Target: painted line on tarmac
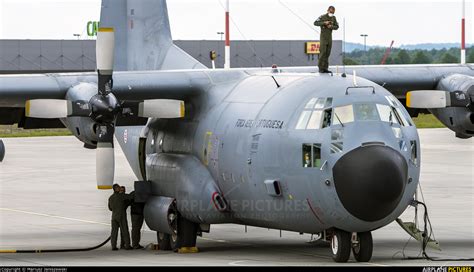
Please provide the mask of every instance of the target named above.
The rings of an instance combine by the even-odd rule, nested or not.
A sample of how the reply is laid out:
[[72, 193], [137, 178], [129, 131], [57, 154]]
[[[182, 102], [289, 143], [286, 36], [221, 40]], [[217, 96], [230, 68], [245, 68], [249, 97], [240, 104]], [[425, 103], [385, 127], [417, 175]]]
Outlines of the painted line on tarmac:
[[[26, 214], [46, 217], [51, 218], [66, 220], [84, 223], [94, 224], [108, 226], [112, 224], [88, 220], [77, 219], [75, 218], [66, 217], [34, 212], [26, 211], [15, 209], [4, 208], [0, 208], [0, 211], [4, 211], [21, 213]], [[234, 242], [218, 239], [214, 239], [206, 237], [200, 237], [200, 239], [210, 241], [222, 243], [233, 244], [247, 246], [258, 246], [254, 244]], [[330, 259], [330, 257], [303, 252], [294, 251], [288, 250], [279, 250], [283, 252], [294, 253], [302, 253], [302, 255], [311, 256], [328, 259]], [[239, 266], [239, 262], [244, 262], [247, 260], [242, 260], [238, 261], [232, 262], [228, 265]], [[372, 263], [367, 263], [367, 265], [380, 266], [387, 266], [382, 264]], [[152, 232], [154, 231], [148, 230], [144, 230]]]
[[0, 208], [0, 211], [5, 211], [14, 212], [32, 215], [41, 216], [50, 218], [61, 219], [66, 220], [79, 222], [84, 223], [97, 224], [102, 225], [109, 226], [112, 224], [87, 220], [77, 219], [75, 218], [65, 217], [53, 215], [41, 213], [32, 212], [14, 209], [4, 208]]

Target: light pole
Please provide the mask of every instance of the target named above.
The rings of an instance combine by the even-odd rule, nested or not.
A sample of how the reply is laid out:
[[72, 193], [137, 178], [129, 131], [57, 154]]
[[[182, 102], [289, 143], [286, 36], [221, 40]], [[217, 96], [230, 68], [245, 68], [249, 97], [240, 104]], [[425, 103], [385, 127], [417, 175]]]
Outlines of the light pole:
[[217, 32], [218, 35], [220, 35], [220, 39], [222, 42], [223, 38], [223, 35], [226, 33], [222, 32]]
[[367, 65], [369, 61], [368, 62], [368, 57], [366, 45], [366, 41], [368, 36], [368, 34], [361, 34], [360, 36], [364, 38], [364, 50], [367, 60]]

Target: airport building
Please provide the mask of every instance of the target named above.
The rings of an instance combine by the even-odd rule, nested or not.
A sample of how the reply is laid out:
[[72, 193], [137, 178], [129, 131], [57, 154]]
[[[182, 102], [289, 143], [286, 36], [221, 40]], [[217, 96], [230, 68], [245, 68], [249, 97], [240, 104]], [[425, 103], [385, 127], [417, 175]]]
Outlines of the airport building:
[[[0, 74], [19, 73], [79, 72], [95, 70], [95, 40], [0, 40]], [[259, 41], [232, 41], [231, 62], [231, 68], [252, 67], [271, 67], [274, 63], [280, 67], [291, 66], [317, 66], [318, 61], [319, 45], [318, 41], [286, 40], [263, 40]], [[210, 68], [212, 67], [210, 52], [214, 50], [217, 54], [216, 68], [224, 68], [224, 41], [214, 40], [178, 40], [174, 43], [199, 61]], [[330, 61], [330, 65], [342, 65], [342, 41], [334, 41]]]

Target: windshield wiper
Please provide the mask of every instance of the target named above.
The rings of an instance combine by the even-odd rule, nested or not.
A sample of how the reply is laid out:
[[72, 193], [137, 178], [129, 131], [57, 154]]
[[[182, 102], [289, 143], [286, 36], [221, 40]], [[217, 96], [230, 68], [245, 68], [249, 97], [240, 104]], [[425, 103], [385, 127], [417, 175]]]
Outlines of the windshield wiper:
[[342, 126], [343, 128], [344, 126], [344, 124], [341, 120], [335, 110], [334, 113], [336, 117]]

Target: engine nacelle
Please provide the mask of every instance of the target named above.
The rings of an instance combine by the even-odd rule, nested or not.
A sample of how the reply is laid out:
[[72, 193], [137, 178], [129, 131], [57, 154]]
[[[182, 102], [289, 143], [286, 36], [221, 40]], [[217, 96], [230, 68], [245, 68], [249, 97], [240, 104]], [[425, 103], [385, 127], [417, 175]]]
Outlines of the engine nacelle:
[[435, 115], [441, 122], [456, 133], [456, 137], [466, 139], [474, 136], [474, 77], [456, 74], [443, 78], [439, 83], [436, 89], [452, 93], [458, 91], [464, 93], [466, 97], [470, 99], [471, 103], [469, 107], [451, 107], [436, 109], [429, 109], [429, 111]]
[[148, 227], [152, 230], [168, 234], [172, 234], [173, 230], [173, 221], [177, 218], [177, 214], [176, 201], [172, 198], [155, 196], [148, 199], [145, 206], [144, 211], [144, 215], [145, 221]]
[[[91, 118], [87, 117], [70, 117], [61, 120], [66, 126], [74, 135], [78, 139], [85, 144], [85, 147], [90, 148], [95, 148], [97, 144], [98, 139], [97, 134], [97, 125]], [[89, 101], [93, 96], [97, 94], [97, 85], [89, 83], [82, 83], [73, 87], [67, 92], [66, 99], [70, 101]]]

